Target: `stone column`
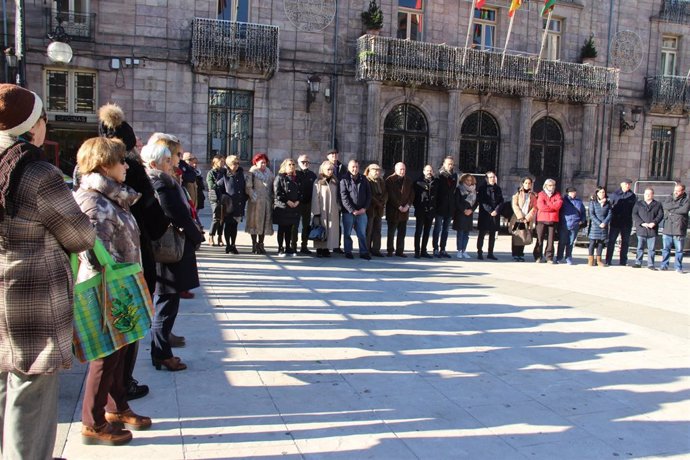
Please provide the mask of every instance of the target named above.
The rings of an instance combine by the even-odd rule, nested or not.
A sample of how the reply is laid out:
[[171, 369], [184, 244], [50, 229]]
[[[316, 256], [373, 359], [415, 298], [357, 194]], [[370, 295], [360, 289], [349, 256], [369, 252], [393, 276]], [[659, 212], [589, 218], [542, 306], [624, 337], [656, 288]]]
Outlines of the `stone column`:
[[460, 121], [460, 116], [461, 108], [460, 103], [461, 91], [456, 89], [449, 90], [447, 122], [447, 131], [445, 151], [441, 157], [452, 156], [457, 163], [459, 160], [459, 154], [460, 132], [461, 128]]
[[532, 108], [533, 104], [533, 98], [529, 97], [520, 97], [520, 104], [519, 125], [518, 136], [518, 145], [517, 154], [514, 172], [517, 175], [526, 175], [529, 170], [529, 155], [531, 131]]
[[376, 159], [382, 161], [380, 145], [381, 145], [379, 129], [380, 123], [380, 96], [382, 83], [378, 81], [367, 81], [367, 116], [365, 121], [366, 125], [366, 157], [369, 159]]
[[582, 134], [582, 140], [581, 145], [582, 149], [579, 156], [578, 175], [582, 177], [589, 176], [593, 173], [594, 163], [596, 125], [596, 111], [597, 105], [592, 103], [587, 103], [583, 105]]

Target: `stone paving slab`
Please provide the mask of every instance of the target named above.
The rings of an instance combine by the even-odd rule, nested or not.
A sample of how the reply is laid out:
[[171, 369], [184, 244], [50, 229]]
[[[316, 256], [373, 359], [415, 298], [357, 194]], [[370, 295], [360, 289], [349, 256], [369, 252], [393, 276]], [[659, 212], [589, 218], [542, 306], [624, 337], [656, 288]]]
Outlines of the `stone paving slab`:
[[[67, 434], [64, 446], [55, 452], [69, 459], [153, 458], [168, 459], [241, 458], [520, 459], [690, 458], [690, 275], [618, 267], [594, 268], [583, 265], [583, 249], [576, 249], [577, 266], [509, 262], [509, 237], [499, 236], [497, 247], [500, 262], [469, 260], [362, 259], [258, 256], [248, 254], [248, 236], [240, 234], [240, 256], [228, 256], [219, 248], [203, 247], [199, 253], [202, 283], [194, 300], [183, 300], [174, 332], [186, 336], [189, 346], [176, 351], [190, 367], [179, 374], [156, 370], [149, 364], [147, 343], [142, 342], [135, 377], [152, 387], [151, 395], [131, 403], [134, 410], [155, 419], [151, 431], [135, 432], [131, 445], [119, 447], [82, 446], [80, 438], [80, 405], [74, 397], [72, 423], [61, 417], [61, 430]], [[69, 377], [78, 389], [78, 372]]]

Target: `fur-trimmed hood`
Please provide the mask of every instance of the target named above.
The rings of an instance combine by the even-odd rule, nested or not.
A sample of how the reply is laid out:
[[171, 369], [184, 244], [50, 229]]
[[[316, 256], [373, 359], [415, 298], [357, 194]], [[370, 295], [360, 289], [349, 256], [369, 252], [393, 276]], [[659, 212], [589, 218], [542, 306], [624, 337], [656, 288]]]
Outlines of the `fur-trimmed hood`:
[[125, 116], [123, 110], [116, 104], [109, 103], [99, 108], [98, 114], [99, 116], [99, 121], [107, 128], [114, 129], [120, 126], [125, 120]]

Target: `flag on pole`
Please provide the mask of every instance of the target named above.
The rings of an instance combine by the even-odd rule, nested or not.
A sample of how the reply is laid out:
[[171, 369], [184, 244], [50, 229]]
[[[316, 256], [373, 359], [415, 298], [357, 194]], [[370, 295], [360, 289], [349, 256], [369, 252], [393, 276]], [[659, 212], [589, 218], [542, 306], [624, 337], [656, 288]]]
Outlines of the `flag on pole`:
[[516, 10], [520, 8], [522, 4], [522, 0], [512, 0], [511, 3], [508, 14], [509, 17], [512, 18]]
[[486, 1], [487, 0], [476, 0], [475, 4], [475, 8], [482, 8], [484, 5]]
[[554, 9], [556, 2], [556, 0], [545, 0], [545, 2], [544, 6], [541, 11], [541, 16], [544, 16]]

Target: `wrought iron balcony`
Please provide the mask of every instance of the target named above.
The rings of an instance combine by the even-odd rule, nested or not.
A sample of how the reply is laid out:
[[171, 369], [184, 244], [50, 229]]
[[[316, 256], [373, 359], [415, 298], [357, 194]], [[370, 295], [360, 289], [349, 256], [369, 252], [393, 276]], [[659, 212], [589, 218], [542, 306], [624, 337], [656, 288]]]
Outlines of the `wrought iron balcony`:
[[683, 24], [690, 23], [690, 1], [686, 0], [663, 0], [662, 6], [660, 14], [660, 19], [671, 22]]
[[192, 65], [197, 72], [220, 71], [228, 72], [261, 74], [265, 78], [269, 78], [277, 71], [279, 62], [279, 28], [275, 26], [201, 18], [195, 18], [192, 27], [192, 54], [191, 59]]
[[690, 110], [690, 83], [686, 77], [672, 76], [655, 76], [645, 78], [645, 93], [651, 110], [656, 112], [675, 113], [681, 113]]
[[50, 8], [45, 8], [46, 22], [46, 35], [54, 33], [57, 27], [60, 25], [73, 41], [78, 41], [93, 42], [95, 39], [95, 20], [96, 14], [92, 13], [58, 12], [54, 11]]
[[614, 103], [617, 97], [619, 73], [617, 69], [557, 61], [539, 60], [534, 56], [507, 54], [502, 64], [502, 53], [369, 35], [358, 38], [358, 58], [357, 79], [383, 81], [402, 84], [435, 86], [508, 95], [533, 97], [537, 99], [585, 103]]

